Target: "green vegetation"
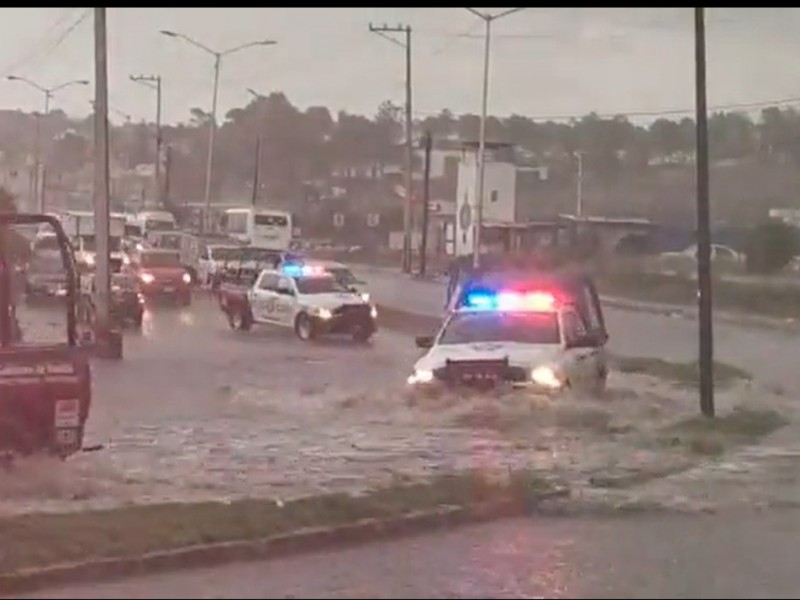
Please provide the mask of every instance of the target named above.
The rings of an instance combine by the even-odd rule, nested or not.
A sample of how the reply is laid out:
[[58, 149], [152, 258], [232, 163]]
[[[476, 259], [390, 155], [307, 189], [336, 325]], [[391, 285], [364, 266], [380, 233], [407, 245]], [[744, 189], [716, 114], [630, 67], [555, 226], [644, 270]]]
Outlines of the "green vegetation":
[[771, 410], [756, 410], [739, 408], [728, 414], [712, 419], [696, 416], [685, 419], [665, 427], [662, 431], [667, 437], [662, 440], [672, 446], [684, 447], [697, 454], [710, 455], [719, 455], [728, 447], [741, 444], [752, 443], [758, 439], [773, 432], [789, 423], [781, 414]]
[[332, 494], [302, 498], [282, 504], [272, 500], [252, 499], [229, 502], [175, 503], [66, 514], [37, 514], [0, 519], [0, 573], [23, 568], [110, 557], [135, 556], [143, 553], [225, 541], [258, 539], [298, 531], [305, 528], [344, 525], [368, 518], [389, 518], [448, 505], [467, 505], [482, 501], [511, 498], [526, 503], [553, 489], [551, 485], [527, 471], [511, 472], [504, 481], [492, 480], [480, 472], [469, 472], [439, 477], [427, 483], [393, 485], [355, 497], [345, 494]]
[[[614, 356], [612, 360], [612, 369], [624, 373], [640, 374], [660, 378], [679, 385], [693, 387], [699, 383], [699, 365], [698, 361], [682, 362], [674, 362], [658, 358], [642, 357], [630, 357]], [[714, 372], [716, 386], [726, 386], [742, 380], [750, 380], [751, 376], [748, 372], [733, 365], [717, 361]]]

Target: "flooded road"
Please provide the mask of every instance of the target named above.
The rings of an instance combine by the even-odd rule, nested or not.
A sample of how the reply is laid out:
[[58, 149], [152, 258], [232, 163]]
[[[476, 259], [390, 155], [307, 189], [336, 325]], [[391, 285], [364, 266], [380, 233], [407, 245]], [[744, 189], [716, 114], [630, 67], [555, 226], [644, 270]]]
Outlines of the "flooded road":
[[[368, 347], [331, 339], [312, 344], [300, 342], [291, 331], [263, 328], [247, 333], [231, 331], [211, 300], [199, 294], [188, 309], [160, 306], [148, 311], [142, 332], [126, 332], [124, 358], [121, 362], [93, 361], [94, 399], [86, 437], [86, 445], [105, 444], [103, 451], [75, 456], [66, 463], [28, 460], [17, 469], [0, 475], [0, 514], [45, 510], [76, 510], [130, 503], [219, 499], [253, 496], [281, 499], [321, 492], [356, 491], [459, 469], [477, 468], [505, 472], [513, 468], [529, 468], [582, 489], [610, 474], [664, 474], [684, 469], [699, 459], [661, 442], [659, 428], [677, 418], [697, 413], [694, 393], [644, 376], [612, 374], [608, 400], [563, 397], [556, 401], [516, 394], [485, 396], [446, 394], [433, 398], [408, 395], [404, 381], [418, 353], [410, 337], [383, 329]], [[754, 390], [742, 385], [719, 396], [721, 410], [746, 402]], [[23, 322], [46, 323], [48, 312], [22, 311]]]

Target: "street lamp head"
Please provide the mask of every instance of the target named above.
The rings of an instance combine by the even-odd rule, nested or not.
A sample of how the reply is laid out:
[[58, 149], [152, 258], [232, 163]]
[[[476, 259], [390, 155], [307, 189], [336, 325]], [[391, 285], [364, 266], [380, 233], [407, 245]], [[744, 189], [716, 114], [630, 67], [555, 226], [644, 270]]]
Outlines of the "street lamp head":
[[263, 40], [256, 43], [259, 45], [265, 46], [276, 45], [278, 41], [266, 39], [268, 40]]
[[178, 37], [178, 33], [168, 30], [160, 30], [160, 34], [171, 37]]
[[84, 85], [88, 85], [91, 83], [87, 80], [79, 80], [75, 82], [77, 84]]
[[19, 77], [12, 75], [8, 75], [6, 78], [7, 80], [12, 81], [20, 80], [20, 77]]

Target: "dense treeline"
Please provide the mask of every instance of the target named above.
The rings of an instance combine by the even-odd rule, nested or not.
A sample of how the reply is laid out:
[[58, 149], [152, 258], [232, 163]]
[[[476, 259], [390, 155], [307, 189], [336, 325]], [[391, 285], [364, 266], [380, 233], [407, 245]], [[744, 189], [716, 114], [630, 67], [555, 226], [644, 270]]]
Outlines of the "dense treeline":
[[[252, 177], [256, 136], [262, 133], [262, 179], [275, 195], [289, 195], [305, 183], [330, 179], [331, 174], [347, 166], [402, 163], [403, 115], [402, 106], [385, 101], [371, 117], [340, 112], [334, 115], [324, 106], [297, 109], [282, 93], [275, 93], [230, 111], [221, 119], [215, 165], [215, 188], [230, 189], [246, 186]], [[694, 160], [694, 121], [688, 118], [658, 118], [647, 125], [636, 125], [623, 116], [605, 118], [592, 114], [567, 122], [537, 122], [519, 114], [504, 118], [490, 117], [486, 125], [489, 140], [513, 142], [529, 152], [532, 159], [553, 165], [570, 160], [573, 152], [582, 151], [585, 169], [603, 178], [614, 179], [631, 170], [640, 170], [655, 161], [686, 163]], [[742, 113], [720, 112], [712, 114], [709, 121], [712, 160], [745, 159], [800, 164], [800, 113], [792, 108], [769, 107], [754, 118]], [[172, 192], [177, 195], [197, 196], [201, 192], [206, 153], [208, 114], [196, 107], [187, 123], [165, 128], [164, 139], [172, 148], [173, 170]], [[75, 171], [90, 161], [92, 118], [73, 122], [63, 112], [53, 111], [41, 125], [49, 168], [62, 172]], [[112, 130], [112, 148], [116, 159], [129, 167], [153, 161], [153, 125], [130, 123]], [[0, 113], [0, 150], [8, 163], [21, 166], [32, 145], [34, 116], [17, 112]], [[477, 138], [479, 118], [471, 114], [457, 116], [444, 109], [441, 113], [416, 120], [415, 131], [431, 130], [435, 137]]]

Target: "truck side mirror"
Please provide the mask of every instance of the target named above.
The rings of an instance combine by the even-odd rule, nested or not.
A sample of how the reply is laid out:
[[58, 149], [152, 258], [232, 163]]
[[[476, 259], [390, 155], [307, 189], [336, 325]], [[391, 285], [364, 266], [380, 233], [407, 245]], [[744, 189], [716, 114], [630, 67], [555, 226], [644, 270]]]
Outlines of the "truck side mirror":
[[428, 349], [433, 346], [434, 336], [417, 336], [415, 339], [416, 347], [423, 349]]

